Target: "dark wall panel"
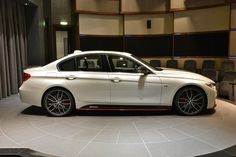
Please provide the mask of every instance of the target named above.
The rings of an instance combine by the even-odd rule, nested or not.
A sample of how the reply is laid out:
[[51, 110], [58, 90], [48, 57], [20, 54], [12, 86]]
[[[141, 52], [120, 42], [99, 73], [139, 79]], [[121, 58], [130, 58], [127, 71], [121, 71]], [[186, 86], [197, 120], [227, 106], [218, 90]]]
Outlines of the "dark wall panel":
[[91, 36], [81, 35], [80, 38], [80, 48], [82, 51], [89, 50], [106, 50], [119, 51], [123, 51], [123, 37], [121, 36]]
[[138, 56], [143, 56], [141, 57], [150, 56], [171, 56], [172, 54], [172, 35], [166, 35], [162, 36], [126, 36], [125, 39], [125, 51], [129, 52]]
[[[98, 36], [80, 35], [80, 49], [84, 51], [85, 50], [107, 50], [120, 51], [124, 51], [143, 57], [171, 56], [172, 56], [172, 49], [173, 39], [172, 35], [154, 36], [125, 36], [123, 41], [123, 36]], [[174, 56], [214, 56], [219, 57], [228, 56], [229, 36], [229, 32], [205, 32], [207, 33], [186, 34], [174, 35]]]
[[209, 33], [210, 32], [206, 33], [192, 34], [175, 35], [174, 44], [175, 42], [175, 56], [227, 56], [228, 54], [229, 34], [228, 32], [213, 32]]

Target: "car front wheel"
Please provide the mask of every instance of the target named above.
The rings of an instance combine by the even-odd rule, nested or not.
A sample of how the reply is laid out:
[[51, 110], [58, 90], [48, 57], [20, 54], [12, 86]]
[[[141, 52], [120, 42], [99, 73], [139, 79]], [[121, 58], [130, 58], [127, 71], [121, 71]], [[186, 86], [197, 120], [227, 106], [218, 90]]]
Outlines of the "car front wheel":
[[66, 116], [70, 114], [74, 109], [74, 101], [72, 95], [67, 90], [60, 88], [55, 88], [48, 90], [45, 94], [43, 100], [43, 106], [49, 115], [58, 117], [62, 116]]
[[176, 95], [174, 99], [174, 106], [177, 112], [182, 115], [190, 115], [188, 116], [200, 114], [205, 108], [206, 110], [207, 100], [207, 99], [204, 91], [201, 89], [197, 87], [193, 86], [188, 86], [190, 87], [185, 87], [179, 90]]

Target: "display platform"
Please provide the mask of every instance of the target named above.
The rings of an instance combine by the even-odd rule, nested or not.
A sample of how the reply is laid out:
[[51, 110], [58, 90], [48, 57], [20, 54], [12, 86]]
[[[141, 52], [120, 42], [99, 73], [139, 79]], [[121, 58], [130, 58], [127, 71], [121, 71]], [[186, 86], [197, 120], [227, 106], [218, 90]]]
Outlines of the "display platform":
[[[69, 117], [58, 118], [52, 117], [47, 117], [40, 108], [21, 103], [19, 99], [18, 95], [14, 95], [0, 101], [0, 155], [12, 152], [18, 152], [22, 149], [25, 153], [29, 152], [31, 155], [43, 153], [43, 156], [51, 155], [56, 156], [70, 156], [89, 157], [93, 156], [100, 157], [120, 156], [125, 157], [135, 156], [136, 157], [146, 157], [167, 156], [172, 157], [199, 156], [236, 156], [236, 106], [232, 102], [228, 102], [223, 100], [217, 99], [217, 106], [214, 111], [212, 110], [202, 115], [190, 117], [177, 115], [171, 112], [152, 112], [148, 111], [142, 112], [132, 112], [134, 111], [124, 112], [80, 111]], [[20, 156], [19, 152], [17, 155]]]

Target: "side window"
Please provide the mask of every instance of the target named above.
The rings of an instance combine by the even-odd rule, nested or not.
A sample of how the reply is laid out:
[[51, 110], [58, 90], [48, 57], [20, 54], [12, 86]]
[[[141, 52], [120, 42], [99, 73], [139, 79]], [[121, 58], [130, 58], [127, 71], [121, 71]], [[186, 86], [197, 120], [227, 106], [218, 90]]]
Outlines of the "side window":
[[76, 71], [76, 69], [75, 58], [73, 58], [68, 60], [67, 60], [63, 62], [59, 65], [60, 70], [63, 71]]
[[137, 73], [137, 70], [140, 65], [136, 63], [136, 62], [124, 57], [120, 56], [111, 56], [113, 55], [109, 56], [109, 60], [112, 70], [112, 71], [117, 72], [122, 72], [133, 73]]
[[80, 71], [103, 71], [102, 64], [102, 60], [100, 55], [90, 55], [86, 56], [81, 56], [76, 58], [77, 66], [77, 70]]

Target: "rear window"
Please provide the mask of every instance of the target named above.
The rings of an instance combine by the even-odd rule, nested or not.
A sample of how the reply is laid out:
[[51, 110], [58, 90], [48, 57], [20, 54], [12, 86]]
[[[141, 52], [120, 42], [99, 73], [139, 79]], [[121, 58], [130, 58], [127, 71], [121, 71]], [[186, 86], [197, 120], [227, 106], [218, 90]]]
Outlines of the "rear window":
[[100, 72], [104, 71], [103, 68], [103, 63], [101, 55], [89, 55], [85, 56], [80, 56], [69, 59], [58, 64], [60, 65], [58, 66], [60, 71], [87, 71], [96, 72], [100, 71]]
[[59, 69], [62, 71], [76, 71], [76, 67], [75, 58], [73, 58], [68, 60], [67, 60], [63, 62], [59, 65]]

